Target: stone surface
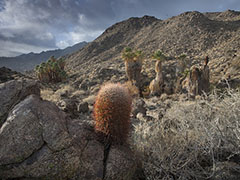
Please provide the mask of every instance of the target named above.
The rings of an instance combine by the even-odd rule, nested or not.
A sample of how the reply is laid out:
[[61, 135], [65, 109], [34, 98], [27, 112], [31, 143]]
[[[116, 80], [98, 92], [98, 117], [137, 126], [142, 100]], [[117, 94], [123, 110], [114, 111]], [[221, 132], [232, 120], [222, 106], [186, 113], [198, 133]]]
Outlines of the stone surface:
[[136, 162], [134, 160], [134, 156], [132, 152], [131, 152], [129, 148], [122, 146], [111, 146], [107, 160], [106, 173], [104, 179], [109, 180], [131, 180], [132, 178], [135, 173], [137, 166]]
[[99, 139], [95, 133], [92, 123], [81, 119], [71, 120], [66, 113], [62, 111], [53, 103], [41, 100], [39, 96], [35, 95], [30, 95], [18, 104], [10, 111], [7, 119], [0, 129], [0, 179], [10, 179], [14, 178], [19, 179], [67, 179], [81, 180], [84, 179], [99, 180], [103, 178], [105, 166], [108, 169], [107, 174], [108, 179], [131, 179], [135, 171], [134, 159], [129, 152], [128, 148], [120, 147], [114, 147], [110, 149], [109, 158], [109, 162], [104, 165], [104, 145], [97, 139]]
[[13, 71], [10, 69], [5, 67], [1, 67], [0, 70], [0, 83], [2, 83], [7, 82], [7, 81], [16, 79], [25, 76], [15, 71]]
[[68, 114], [71, 118], [74, 118], [78, 116], [78, 109], [77, 102], [78, 104], [77, 100], [70, 98], [69, 99], [65, 98], [61, 100], [57, 103], [58, 107]]
[[[17, 177], [37, 177], [41, 178], [50, 177], [59, 177], [62, 172], [68, 170], [69, 166], [73, 166], [75, 161], [68, 162], [69, 160], [65, 156], [70, 158], [73, 150], [71, 147], [71, 138], [68, 132], [67, 125], [67, 121], [65, 113], [61, 111], [52, 103], [46, 101], [42, 101], [37, 95], [30, 95], [24, 100], [17, 104], [10, 113], [6, 121], [3, 125], [0, 130], [0, 177], [14, 178]], [[74, 156], [78, 157], [76, 151]]]
[[21, 79], [15, 80], [11, 80], [0, 84], [0, 128], [4, 121], [5, 121], [8, 114], [8, 111], [13, 108], [13, 107], [27, 96], [31, 94], [35, 94], [39, 95], [40, 94], [40, 90], [36, 81], [33, 80], [20, 78]]

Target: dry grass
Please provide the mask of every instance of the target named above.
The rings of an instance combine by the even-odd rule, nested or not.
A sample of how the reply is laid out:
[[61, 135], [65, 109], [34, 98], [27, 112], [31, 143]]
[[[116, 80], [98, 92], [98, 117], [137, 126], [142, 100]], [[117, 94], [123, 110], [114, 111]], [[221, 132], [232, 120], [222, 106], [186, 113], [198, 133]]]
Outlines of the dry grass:
[[55, 92], [53, 90], [49, 89], [41, 89], [41, 96], [43, 100], [47, 100], [53, 102], [57, 102], [59, 98], [59, 96], [55, 94]]
[[216, 176], [218, 162], [232, 161], [236, 157], [240, 157], [240, 92], [234, 92], [229, 90], [227, 94], [223, 95], [210, 95], [206, 100], [202, 99], [195, 102], [187, 103], [178, 102], [171, 107], [163, 118], [155, 121], [142, 122], [135, 126], [135, 130], [132, 136], [133, 146], [138, 153], [140, 153], [143, 159], [143, 167], [146, 178], [150, 180], [155, 179], [214, 179]]
[[41, 95], [42, 99], [47, 100], [53, 102], [57, 102], [61, 99], [61, 95], [64, 94], [68, 95], [77, 94], [76, 90], [71, 86], [69, 85], [62, 85], [57, 91], [53, 91], [53, 90], [49, 88], [43, 89], [41, 91]]
[[231, 62], [233, 67], [235, 67], [237, 70], [240, 69], [240, 58], [236, 58], [238, 59], [235, 59]]

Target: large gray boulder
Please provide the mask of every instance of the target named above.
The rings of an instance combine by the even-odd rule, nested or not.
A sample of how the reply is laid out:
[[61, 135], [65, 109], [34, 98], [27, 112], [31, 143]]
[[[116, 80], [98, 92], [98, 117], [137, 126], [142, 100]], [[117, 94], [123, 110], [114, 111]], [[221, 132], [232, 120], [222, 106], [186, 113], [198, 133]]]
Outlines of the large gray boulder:
[[50, 102], [41, 100], [39, 96], [35, 95], [31, 95], [19, 103], [9, 112], [6, 120], [0, 129], [0, 179], [9, 179], [13, 178], [20, 179], [73, 179], [77, 180], [88, 179], [95, 180], [106, 179], [131, 179], [136, 169], [134, 159], [128, 147], [111, 147], [109, 151], [107, 161], [104, 156], [104, 145], [99, 142], [92, 125], [80, 119], [76, 120], [72, 120], [54, 104]]
[[132, 180], [137, 168], [136, 162], [134, 158], [133, 154], [128, 147], [120, 146], [111, 146], [106, 163], [106, 172], [104, 178], [104, 179], [109, 180]]
[[68, 132], [66, 114], [61, 111], [52, 103], [46, 101], [42, 101], [37, 95], [31, 95], [15, 106], [11, 111], [6, 121], [2, 126], [0, 130], [0, 178], [15, 178], [26, 177], [33, 178], [55, 177], [64, 175], [62, 172], [75, 167], [76, 160], [72, 157], [72, 153], [76, 152], [71, 145], [71, 138]]
[[26, 98], [27, 96], [31, 94], [35, 94], [39, 95], [40, 94], [40, 90], [36, 81], [29, 79], [23, 78], [21, 78], [17, 80], [12, 80], [2, 83], [0, 83], [0, 128], [6, 119], [8, 115], [8, 112], [18, 103], [22, 100]]

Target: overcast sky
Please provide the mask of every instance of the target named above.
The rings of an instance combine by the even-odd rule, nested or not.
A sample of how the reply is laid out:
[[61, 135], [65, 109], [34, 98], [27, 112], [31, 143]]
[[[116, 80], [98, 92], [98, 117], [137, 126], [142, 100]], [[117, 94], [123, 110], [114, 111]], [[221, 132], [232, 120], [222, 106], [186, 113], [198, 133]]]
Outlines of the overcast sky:
[[92, 41], [98, 36], [107, 28], [115, 23], [130, 17], [140, 17], [146, 15], [154, 16], [160, 19], [166, 19], [183, 12], [196, 10], [202, 12], [209, 12], [224, 11], [228, 9], [236, 10], [240, 10], [240, 0], [0, 0], [0, 56], [15, 56], [23, 53], [36, 52], [40, 52], [46, 50], [66, 47], [82, 41]]

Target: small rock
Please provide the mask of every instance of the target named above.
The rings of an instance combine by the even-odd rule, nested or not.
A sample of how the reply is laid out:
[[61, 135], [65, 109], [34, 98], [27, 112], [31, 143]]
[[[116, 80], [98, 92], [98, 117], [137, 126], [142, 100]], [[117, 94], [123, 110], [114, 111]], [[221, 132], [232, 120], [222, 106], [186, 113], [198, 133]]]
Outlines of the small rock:
[[147, 110], [145, 106], [145, 102], [141, 99], [139, 99], [135, 101], [133, 107], [132, 114], [134, 118], [135, 118], [138, 113], [143, 113], [141, 114], [146, 115]]
[[69, 117], [75, 118], [78, 114], [78, 110], [77, 101], [73, 99], [64, 99], [62, 100], [57, 104], [61, 110], [62, 109], [65, 112], [69, 114], [71, 116]]
[[89, 110], [88, 103], [86, 102], [81, 102], [78, 106], [77, 110], [79, 111], [77, 112], [83, 113], [87, 113]]

